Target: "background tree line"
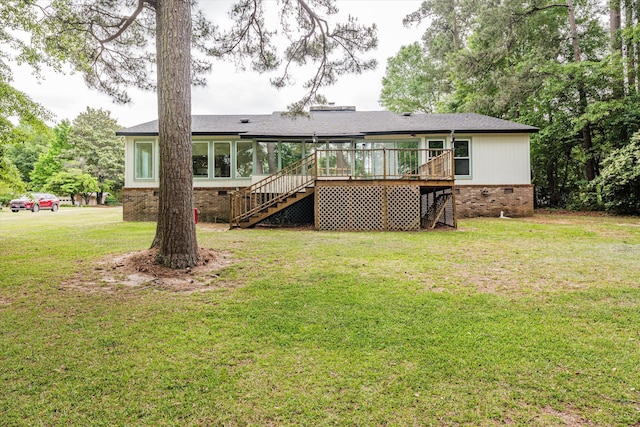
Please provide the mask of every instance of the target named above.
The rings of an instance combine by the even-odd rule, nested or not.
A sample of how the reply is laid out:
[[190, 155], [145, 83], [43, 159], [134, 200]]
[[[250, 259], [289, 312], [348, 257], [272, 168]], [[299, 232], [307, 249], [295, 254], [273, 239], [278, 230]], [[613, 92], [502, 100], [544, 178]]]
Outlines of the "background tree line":
[[67, 196], [73, 199], [77, 195], [81, 195], [87, 204], [92, 194], [96, 196], [98, 203], [102, 201], [104, 193], [110, 193], [113, 199], [118, 197], [124, 184], [124, 144], [122, 138], [116, 136], [115, 131], [121, 128], [107, 110], [87, 108], [71, 122], [63, 120], [53, 128], [49, 128], [41, 122], [24, 120], [17, 126], [12, 126], [10, 140], [3, 145], [3, 163], [0, 169], [0, 200], [4, 204], [17, 195], [26, 192], [52, 192], [59, 196]]
[[396, 56], [389, 59], [380, 99], [381, 104], [392, 111], [439, 112], [475, 112], [540, 127], [540, 132], [532, 136], [532, 168], [538, 206], [586, 209], [608, 209], [622, 213], [640, 213], [640, 137], [636, 133], [640, 127], [639, 69], [640, 39], [640, 0], [572, 0], [560, 1], [536, 0], [529, 2], [510, 0], [495, 2], [476, 0], [425, 0], [420, 9], [405, 18], [406, 25], [428, 21], [428, 27], [420, 41], [400, 49]]

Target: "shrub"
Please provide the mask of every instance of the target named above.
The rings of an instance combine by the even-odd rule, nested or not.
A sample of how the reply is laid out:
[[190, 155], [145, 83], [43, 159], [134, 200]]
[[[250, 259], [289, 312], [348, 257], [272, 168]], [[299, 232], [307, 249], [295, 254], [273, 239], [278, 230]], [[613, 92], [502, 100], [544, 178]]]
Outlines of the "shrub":
[[606, 210], [621, 214], [640, 214], [640, 132], [634, 135], [629, 144], [622, 148], [614, 151], [603, 161], [601, 174], [591, 184], [591, 190], [600, 196]]

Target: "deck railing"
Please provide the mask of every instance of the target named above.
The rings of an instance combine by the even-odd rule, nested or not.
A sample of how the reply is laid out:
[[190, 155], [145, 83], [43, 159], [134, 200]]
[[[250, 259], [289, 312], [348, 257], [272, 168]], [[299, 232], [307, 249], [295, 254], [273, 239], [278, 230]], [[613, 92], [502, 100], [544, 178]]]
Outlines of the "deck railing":
[[232, 227], [260, 212], [285, 200], [296, 193], [313, 186], [316, 180], [416, 179], [427, 180], [454, 180], [453, 151], [449, 149], [388, 149], [354, 149], [320, 150], [247, 187], [231, 193], [230, 206], [230, 223]]
[[317, 159], [318, 179], [412, 179], [453, 180], [453, 154], [451, 149], [388, 149], [360, 149], [320, 150], [316, 151]]

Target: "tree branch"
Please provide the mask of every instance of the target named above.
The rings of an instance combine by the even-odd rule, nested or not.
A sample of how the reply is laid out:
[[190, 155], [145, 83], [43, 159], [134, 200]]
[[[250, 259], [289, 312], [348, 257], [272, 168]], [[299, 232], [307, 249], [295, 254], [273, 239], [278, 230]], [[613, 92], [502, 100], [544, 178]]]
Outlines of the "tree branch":
[[104, 45], [116, 39], [121, 36], [125, 30], [135, 21], [138, 16], [144, 9], [145, 0], [138, 0], [138, 4], [136, 9], [134, 11], [128, 18], [121, 20], [120, 24], [115, 26], [120, 26], [120, 29], [115, 33], [107, 38], [102, 40], [98, 39], [99, 42]]

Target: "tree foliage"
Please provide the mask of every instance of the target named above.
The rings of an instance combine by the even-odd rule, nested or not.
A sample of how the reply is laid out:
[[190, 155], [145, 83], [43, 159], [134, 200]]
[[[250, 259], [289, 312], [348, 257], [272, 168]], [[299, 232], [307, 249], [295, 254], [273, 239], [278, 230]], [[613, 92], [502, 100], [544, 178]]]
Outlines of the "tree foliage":
[[[632, 134], [640, 128], [639, 80], [636, 72], [638, 61], [638, 1], [608, 2], [601, 0], [583, 0], [555, 2], [550, 0], [482, 2], [482, 7], [464, 8], [477, 2], [451, 2], [426, 0], [420, 9], [407, 17], [406, 23], [428, 18], [433, 21], [424, 34], [421, 47], [422, 57], [418, 61], [420, 51], [408, 58], [406, 46], [390, 61], [383, 85], [383, 94], [398, 87], [408, 88], [408, 96], [397, 90], [395, 100], [381, 96], [382, 105], [397, 111], [398, 104], [418, 110], [411, 98], [431, 99], [431, 107], [444, 112], [476, 112], [537, 126], [541, 132], [532, 136], [532, 169], [538, 203], [555, 206], [580, 206], [580, 194], [590, 187], [586, 184], [601, 173], [600, 164], [611, 152], [627, 144]], [[421, 64], [430, 62], [443, 65], [435, 74]], [[433, 87], [450, 88], [434, 99]]]
[[60, 195], [66, 195], [74, 199], [77, 194], [82, 195], [86, 204], [89, 203], [91, 195], [99, 191], [100, 187], [97, 179], [89, 174], [85, 173], [78, 169], [71, 169], [59, 172], [49, 177], [43, 189]]
[[[55, 65], [55, 61], [50, 60], [42, 55], [19, 35], [25, 31], [36, 35], [41, 29], [38, 25], [35, 8], [32, 2], [20, 1], [2, 1], [0, 5], [0, 184], [0, 193], [13, 195], [25, 191], [24, 172], [24, 163], [20, 170], [9, 156], [17, 154], [9, 147], [13, 144], [20, 144], [25, 139], [24, 127], [29, 127], [35, 130], [42, 131], [46, 130], [45, 120], [51, 117], [50, 113], [34, 101], [26, 94], [12, 87], [13, 76], [11, 63], [30, 64], [37, 74], [43, 64]], [[17, 127], [14, 123], [21, 123], [23, 127]]]
[[44, 130], [22, 123], [13, 131], [16, 139], [13, 144], [9, 145], [7, 149], [7, 155], [17, 167], [20, 172], [20, 176], [23, 182], [30, 183], [30, 175], [34, 168], [35, 163], [38, 161], [39, 157], [49, 149], [50, 141], [52, 137], [52, 132], [47, 128]]
[[600, 196], [606, 209], [621, 214], [629, 214], [640, 215], [640, 133], [636, 133], [627, 145], [613, 151], [602, 163], [602, 172], [591, 184], [592, 193]]
[[0, 203], [3, 203], [9, 200], [15, 195], [24, 191], [25, 191], [26, 187], [20, 176], [20, 172], [17, 168], [4, 153], [6, 147], [0, 144]]
[[[375, 59], [364, 59], [360, 56], [377, 46], [376, 27], [361, 25], [354, 16], [341, 23], [334, 23], [330, 18], [339, 12], [334, 0], [287, 0], [280, 3], [277, 20], [268, 20], [270, 2], [263, 0], [238, 0], [229, 11], [228, 17], [233, 24], [230, 28], [224, 28], [211, 21], [198, 7], [197, 1], [191, 1], [191, 47], [194, 53], [191, 58], [191, 84], [206, 85], [206, 76], [215, 60], [232, 60], [241, 68], [249, 68], [254, 71], [276, 73], [270, 82], [277, 87], [296, 84], [295, 76], [302, 69], [309, 70], [307, 64], [315, 64], [315, 70], [302, 86], [307, 91], [301, 99], [290, 106], [295, 112], [324, 97], [318, 91], [323, 87], [334, 84], [339, 76], [349, 73], [360, 73], [376, 66]], [[86, 2], [70, 0], [57, 0], [32, 9], [31, 13], [39, 16], [39, 30], [31, 32], [30, 46], [41, 55], [54, 62], [64, 59], [84, 75], [87, 85], [111, 96], [117, 101], [125, 103], [131, 100], [127, 88], [137, 88], [155, 90], [157, 86], [156, 66], [157, 62], [156, 41], [158, 0], [139, 0], [124, 2], [105, 0]], [[282, 50], [277, 49], [284, 40], [287, 44]]]
[[47, 151], [40, 155], [30, 175], [30, 187], [34, 190], [39, 190], [43, 189], [49, 178], [64, 169], [66, 160], [64, 154], [69, 152], [68, 137], [71, 127], [69, 120], [62, 120], [53, 130], [54, 137], [51, 140]]
[[79, 169], [94, 177], [97, 181], [99, 187], [97, 197], [98, 201], [102, 200], [102, 193], [122, 188], [124, 181], [124, 145], [121, 137], [116, 136], [115, 132], [122, 127], [110, 115], [108, 110], [88, 108], [74, 119], [68, 137], [67, 144], [69, 148], [66, 157]]
[[442, 81], [441, 76], [445, 71], [426, 56], [418, 43], [407, 46], [403, 46], [395, 57], [390, 58], [387, 63], [386, 74], [382, 82], [383, 87], [380, 97], [380, 102], [385, 105], [387, 109], [399, 113], [407, 111], [411, 112], [432, 113], [436, 110], [443, 93], [448, 92], [447, 81]]

